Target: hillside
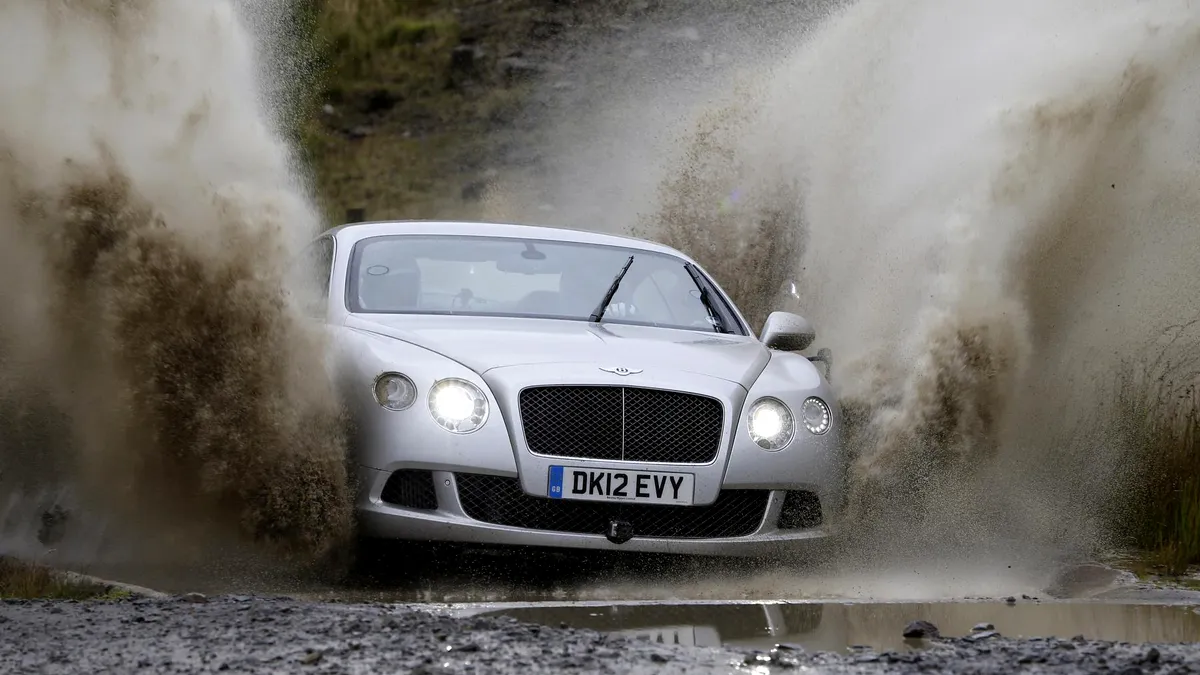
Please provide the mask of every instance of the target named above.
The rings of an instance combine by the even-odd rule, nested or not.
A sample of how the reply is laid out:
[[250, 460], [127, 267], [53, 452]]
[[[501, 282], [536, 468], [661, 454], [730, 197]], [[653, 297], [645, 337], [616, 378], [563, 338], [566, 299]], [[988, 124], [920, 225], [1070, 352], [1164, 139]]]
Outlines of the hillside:
[[314, 10], [313, 40], [323, 55], [324, 77], [310, 106], [313, 114], [303, 140], [315, 172], [317, 192], [331, 218], [341, 218], [347, 209], [362, 208], [372, 217], [470, 216], [487, 179], [495, 174], [498, 158], [528, 139], [533, 130], [517, 121], [533, 89], [533, 81], [562, 68], [551, 55], [561, 55], [566, 44], [606, 21], [636, 17], [651, 10], [650, 3], [625, 0], [599, 2], [556, 0], [329, 0]]

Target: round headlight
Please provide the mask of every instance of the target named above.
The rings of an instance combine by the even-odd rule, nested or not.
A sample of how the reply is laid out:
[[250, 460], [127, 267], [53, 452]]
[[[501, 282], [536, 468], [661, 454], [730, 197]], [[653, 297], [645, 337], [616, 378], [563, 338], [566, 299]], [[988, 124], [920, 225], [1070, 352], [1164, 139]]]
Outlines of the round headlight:
[[783, 402], [769, 397], [757, 401], [750, 408], [748, 418], [748, 428], [750, 436], [755, 443], [764, 449], [772, 451], [781, 450], [789, 444], [794, 434], [794, 420], [791, 412]]
[[429, 394], [429, 405], [430, 411], [436, 421], [447, 430], [454, 433], [469, 433], [481, 427], [488, 417], [488, 401], [482, 390], [475, 385], [465, 380], [452, 378], [438, 381], [432, 387]]
[[819, 435], [826, 433], [829, 429], [832, 421], [830, 408], [822, 399], [814, 397], [808, 397], [802, 405], [802, 418], [804, 425], [811, 433]]
[[374, 393], [376, 401], [384, 408], [395, 411], [400, 411], [408, 408], [416, 401], [417, 391], [415, 385], [408, 377], [397, 373], [384, 373], [377, 378], [374, 385]]

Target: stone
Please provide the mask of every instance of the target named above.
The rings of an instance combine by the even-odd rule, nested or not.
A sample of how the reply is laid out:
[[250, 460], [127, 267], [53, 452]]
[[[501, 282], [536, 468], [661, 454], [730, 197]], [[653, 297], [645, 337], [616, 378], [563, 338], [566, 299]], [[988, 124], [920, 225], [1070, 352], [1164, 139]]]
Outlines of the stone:
[[910, 623], [905, 628], [903, 632], [903, 637], [908, 638], [935, 638], [940, 636], [939, 629], [929, 621], [919, 620]]
[[479, 47], [473, 45], [461, 44], [451, 50], [450, 69], [453, 73], [462, 74], [468, 74], [476, 71], [478, 61], [482, 57], [483, 53]]

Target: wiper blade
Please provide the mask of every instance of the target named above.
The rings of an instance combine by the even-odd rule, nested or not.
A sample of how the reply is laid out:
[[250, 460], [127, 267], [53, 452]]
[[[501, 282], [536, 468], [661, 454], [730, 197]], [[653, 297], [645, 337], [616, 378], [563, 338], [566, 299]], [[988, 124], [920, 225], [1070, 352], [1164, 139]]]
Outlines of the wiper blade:
[[700, 299], [710, 316], [717, 333], [727, 334], [731, 332], [726, 326], [710, 296], [707, 285], [704, 281], [699, 272], [690, 262], [683, 265], [700, 291]]
[[634, 256], [631, 255], [621, 271], [617, 274], [605, 295], [599, 304], [589, 318], [589, 322], [600, 322], [607, 308], [618, 289], [620, 283], [634, 261]]

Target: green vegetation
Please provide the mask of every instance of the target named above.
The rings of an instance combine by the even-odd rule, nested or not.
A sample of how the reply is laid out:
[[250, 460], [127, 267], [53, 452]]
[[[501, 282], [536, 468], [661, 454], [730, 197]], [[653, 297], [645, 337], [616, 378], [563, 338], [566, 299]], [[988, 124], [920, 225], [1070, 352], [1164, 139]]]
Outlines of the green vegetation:
[[1117, 529], [1138, 549], [1149, 552], [1154, 565], [1171, 575], [1184, 574], [1190, 565], [1200, 564], [1200, 388], [1200, 344], [1183, 345], [1177, 341], [1186, 327], [1178, 327], [1175, 337], [1154, 362], [1147, 364], [1129, 364], [1118, 380], [1116, 408], [1128, 422], [1121, 431], [1121, 436], [1131, 455], [1126, 477], [1117, 487], [1124, 492], [1116, 502], [1113, 517]]
[[72, 578], [41, 565], [0, 557], [0, 598], [9, 599], [60, 599], [83, 600], [114, 600], [131, 596], [129, 592], [102, 584]]
[[461, 197], [462, 186], [476, 180], [500, 140], [513, 133], [507, 126], [521, 109], [529, 84], [508, 75], [500, 62], [507, 54], [519, 51], [537, 14], [539, 0], [512, 0], [501, 4], [472, 0], [305, 0], [296, 7], [299, 36], [314, 56], [310, 95], [299, 98], [302, 114], [298, 136], [329, 221], [338, 223], [349, 208], [365, 208], [369, 217], [469, 217], [473, 205]]

